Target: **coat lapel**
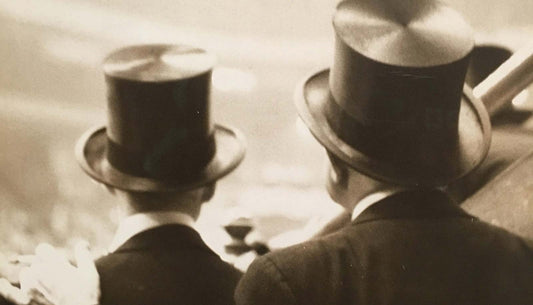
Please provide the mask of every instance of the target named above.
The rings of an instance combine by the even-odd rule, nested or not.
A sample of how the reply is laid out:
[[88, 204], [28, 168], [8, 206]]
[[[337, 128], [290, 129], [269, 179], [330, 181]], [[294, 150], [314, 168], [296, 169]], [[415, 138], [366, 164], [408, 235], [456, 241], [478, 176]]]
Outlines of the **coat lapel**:
[[475, 218], [464, 211], [456, 204], [443, 192], [435, 190], [429, 191], [406, 191], [398, 193], [377, 202], [371, 206], [355, 219], [352, 224], [355, 224], [377, 220], [390, 219], [399, 219], [403, 218], [414, 219], [427, 219], [438, 218], [461, 217]]
[[183, 225], [175, 224], [161, 226], [136, 234], [115, 251], [115, 253], [151, 249], [193, 249], [211, 252], [211, 253], [215, 254], [204, 242], [201, 238], [198, 232], [191, 228]]

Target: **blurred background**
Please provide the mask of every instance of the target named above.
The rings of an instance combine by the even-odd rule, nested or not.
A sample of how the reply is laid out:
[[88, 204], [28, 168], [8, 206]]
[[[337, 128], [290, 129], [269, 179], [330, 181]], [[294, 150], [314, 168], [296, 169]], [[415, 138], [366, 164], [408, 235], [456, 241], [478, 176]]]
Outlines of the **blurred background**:
[[[111, 50], [130, 44], [163, 42], [188, 44], [204, 48], [218, 55], [218, 65], [213, 74], [213, 107], [215, 121], [236, 126], [248, 137], [247, 157], [239, 169], [219, 184], [216, 196], [204, 210], [199, 226], [207, 242], [218, 252], [228, 238], [220, 227], [237, 216], [252, 217], [257, 233], [265, 240], [291, 230], [306, 230], [340, 211], [323, 190], [325, 155], [299, 119], [293, 106], [293, 95], [298, 83], [311, 73], [331, 63], [334, 38], [330, 19], [337, 2], [329, 0], [219, 0], [203, 1], [181, 0], [84, 0], [0, 0], [0, 254], [31, 253], [39, 240], [66, 248], [80, 238], [87, 239], [95, 249], [103, 252], [115, 228], [112, 198], [90, 180], [79, 168], [74, 159], [73, 148], [78, 137], [89, 127], [105, 122], [105, 85], [100, 63]], [[499, 43], [514, 51], [533, 38], [533, 0], [447, 0], [474, 27], [479, 43]], [[515, 108], [527, 114], [518, 121], [502, 120], [499, 136], [505, 140], [494, 140], [492, 149], [502, 163], [497, 172], [524, 154], [533, 144], [533, 122], [529, 117], [533, 108], [533, 93], [525, 91], [515, 102]], [[470, 190], [457, 195], [462, 199], [471, 194]]]

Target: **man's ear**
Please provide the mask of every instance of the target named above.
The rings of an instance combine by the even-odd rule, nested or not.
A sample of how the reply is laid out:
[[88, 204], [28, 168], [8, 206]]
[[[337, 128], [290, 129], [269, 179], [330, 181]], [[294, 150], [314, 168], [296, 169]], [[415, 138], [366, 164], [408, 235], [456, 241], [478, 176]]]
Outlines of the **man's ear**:
[[200, 202], [206, 202], [210, 200], [211, 200], [214, 195], [216, 188], [216, 183], [214, 183], [204, 186], [202, 194], [202, 201]]
[[332, 183], [342, 188], [348, 188], [349, 173], [348, 169], [344, 162], [339, 159], [334, 155], [329, 152], [327, 153], [330, 163], [330, 165], [328, 174], [328, 178], [329, 182], [327, 183]]
[[344, 207], [349, 193], [348, 186], [349, 188], [349, 172], [347, 166], [340, 160], [335, 156], [328, 152], [328, 156], [329, 160], [326, 185], [326, 188], [332, 200]]

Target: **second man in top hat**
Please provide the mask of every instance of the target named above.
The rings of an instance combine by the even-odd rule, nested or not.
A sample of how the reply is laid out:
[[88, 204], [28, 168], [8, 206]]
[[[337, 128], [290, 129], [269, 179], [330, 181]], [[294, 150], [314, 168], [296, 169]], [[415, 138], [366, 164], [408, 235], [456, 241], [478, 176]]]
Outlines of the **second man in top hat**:
[[351, 214], [351, 223], [334, 233], [255, 259], [240, 282], [236, 292], [236, 304], [241, 305], [278, 304], [504, 304], [533, 304], [533, 248], [519, 237], [483, 222], [468, 214], [448, 198], [440, 188], [472, 171], [484, 160], [490, 144], [490, 122], [484, 106], [463, 86], [470, 53], [474, 45], [470, 29], [460, 16], [442, 3], [430, 0], [359, 0], [341, 2], [337, 8], [333, 22], [336, 34], [336, 53], [332, 68], [314, 74], [304, 82], [296, 102], [300, 116], [328, 154], [330, 166], [327, 189], [331, 197]]

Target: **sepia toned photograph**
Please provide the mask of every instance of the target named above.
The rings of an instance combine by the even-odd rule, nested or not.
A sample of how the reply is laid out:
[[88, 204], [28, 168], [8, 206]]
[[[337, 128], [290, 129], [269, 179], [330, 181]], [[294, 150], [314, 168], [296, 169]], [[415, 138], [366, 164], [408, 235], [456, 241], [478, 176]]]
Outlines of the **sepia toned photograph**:
[[0, 0], [0, 305], [259, 305], [264, 304], [341, 305], [453, 305], [533, 304], [533, 0], [269, 0], [174, 0]]

